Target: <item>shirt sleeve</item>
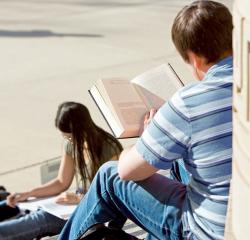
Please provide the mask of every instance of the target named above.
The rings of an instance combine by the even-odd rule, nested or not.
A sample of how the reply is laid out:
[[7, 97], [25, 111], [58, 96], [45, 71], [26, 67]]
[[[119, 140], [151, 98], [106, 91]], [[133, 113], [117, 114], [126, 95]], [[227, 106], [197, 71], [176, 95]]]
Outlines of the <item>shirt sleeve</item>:
[[138, 140], [136, 144], [137, 150], [146, 161], [151, 165], [159, 169], [168, 169], [172, 167], [172, 162], [176, 160], [181, 158], [185, 158], [187, 153], [190, 136], [190, 127], [188, 115], [188, 111], [181, 97], [180, 92], [177, 92], [171, 99], [170, 101], [166, 103], [159, 109], [149, 125], [145, 130], [142, 135]]

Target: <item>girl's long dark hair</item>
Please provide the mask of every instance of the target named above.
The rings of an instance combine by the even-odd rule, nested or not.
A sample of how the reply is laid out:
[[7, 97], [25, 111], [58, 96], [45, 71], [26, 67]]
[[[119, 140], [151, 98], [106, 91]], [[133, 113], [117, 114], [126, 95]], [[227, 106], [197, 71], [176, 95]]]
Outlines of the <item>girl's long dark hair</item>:
[[[102, 164], [107, 161], [104, 148], [110, 148], [112, 153], [118, 157], [123, 148], [119, 141], [110, 134], [99, 127], [94, 123], [87, 108], [83, 104], [74, 102], [65, 102], [59, 105], [55, 120], [55, 126], [61, 131], [65, 133], [71, 133], [73, 138], [73, 156], [76, 162], [75, 164], [80, 174], [83, 185], [83, 190], [85, 191], [87, 187], [88, 180], [92, 181], [97, 171]], [[87, 153], [90, 167], [87, 167], [84, 152]], [[84, 149], [84, 146], [87, 146], [87, 149]]]

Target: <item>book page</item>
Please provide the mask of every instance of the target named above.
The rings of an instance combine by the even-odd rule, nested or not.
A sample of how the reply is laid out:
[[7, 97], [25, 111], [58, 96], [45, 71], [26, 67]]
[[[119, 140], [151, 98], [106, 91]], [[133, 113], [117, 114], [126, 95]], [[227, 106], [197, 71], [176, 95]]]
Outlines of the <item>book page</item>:
[[106, 93], [105, 100], [113, 113], [117, 117], [124, 129], [126, 129], [128, 134], [131, 135], [131, 134], [135, 136], [139, 134], [139, 130], [143, 122], [144, 116], [148, 109], [129, 80], [121, 79], [100, 79], [102, 84], [98, 83], [98, 90], [99, 88], [103, 94], [104, 90]]
[[49, 213], [60, 218], [64, 219], [68, 219], [69, 217], [73, 212], [77, 206], [77, 205], [66, 205], [59, 204], [55, 202], [56, 198], [57, 197], [51, 197], [47, 198], [33, 199], [27, 201], [18, 203], [19, 208], [22, 209], [26, 209], [31, 211], [35, 211], [39, 209], [40, 208]]
[[51, 214], [63, 219], [68, 219], [71, 214], [73, 213], [77, 206], [76, 204], [72, 205], [66, 204], [59, 204], [55, 202], [56, 198], [57, 197], [55, 197], [44, 200], [41, 204], [40, 203], [42, 209], [45, 211], [46, 211]]
[[141, 85], [134, 85], [139, 94], [141, 98], [145, 103], [146, 104], [148, 109], [155, 108], [155, 109], [159, 109], [165, 102], [166, 101], [162, 98], [149, 91], [145, 88], [140, 86]]
[[25, 210], [35, 211], [38, 210], [39, 206], [39, 200], [35, 198], [29, 198], [29, 200], [22, 202], [18, 202], [18, 204], [17, 204], [20, 209]]
[[148, 108], [154, 108], [158, 109], [165, 102], [180, 88], [183, 86], [181, 82], [176, 74], [170, 66], [166, 64], [163, 64], [144, 73], [138, 76], [131, 80], [143, 100]]

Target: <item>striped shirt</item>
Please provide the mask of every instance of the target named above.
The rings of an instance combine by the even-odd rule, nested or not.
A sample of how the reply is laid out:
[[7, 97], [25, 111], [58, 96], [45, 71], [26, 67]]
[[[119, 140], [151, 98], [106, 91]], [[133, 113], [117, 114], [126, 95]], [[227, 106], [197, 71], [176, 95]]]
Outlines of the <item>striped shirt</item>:
[[232, 153], [232, 75], [233, 71], [232, 62], [232, 57], [228, 57], [211, 67], [206, 74], [203, 80], [189, 85], [181, 89], [166, 103], [160, 108], [148, 127], [138, 141], [136, 145], [138, 151], [148, 163], [159, 169], [166, 169], [171, 168], [172, 162], [178, 159], [183, 158], [187, 170], [190, 174], [190, 182], [187, 187], [187, 195], [184, 206], [183, 218], [194, 239], [223, 239], [231, 175]]

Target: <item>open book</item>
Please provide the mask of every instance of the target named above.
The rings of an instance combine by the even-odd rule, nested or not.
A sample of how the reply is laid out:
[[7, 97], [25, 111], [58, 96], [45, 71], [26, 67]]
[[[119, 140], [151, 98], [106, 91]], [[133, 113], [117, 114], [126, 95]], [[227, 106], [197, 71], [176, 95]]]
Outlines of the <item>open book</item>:
[[130, 80], [117, 78], [105, 79], [99, 79], [94, 86], [92, 86], [89, 92], [105, 119], [112, 131], [115, 137], [120, 138], [136, 137], [140, 134], [144, 118], [146, 112], [153, 108], [157, 109], [163, 105], [176, 91], [184, 85], [170, 64], [163, 64], [144, 73]]
[[26, 209], [31, 211], [35, 211], [39, 209], [40, 208], [45, 211], [49, 213], [62, 219], [68, 219], [71, 214], [73, 213], [77, 206], [77, 205], [66, 205], [59, 204], [55, 202], [56, 197], [50, 197], [48, 198], [44, 198], [32, 199], [24, 202], [20, 202], [18, 203], [18, 207], [21, 209]]

